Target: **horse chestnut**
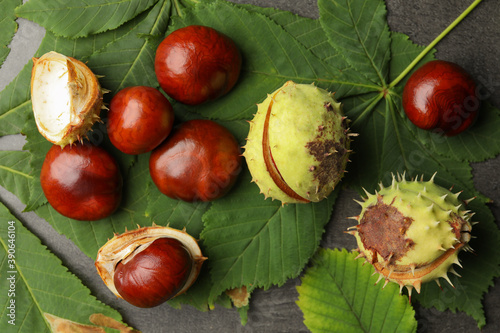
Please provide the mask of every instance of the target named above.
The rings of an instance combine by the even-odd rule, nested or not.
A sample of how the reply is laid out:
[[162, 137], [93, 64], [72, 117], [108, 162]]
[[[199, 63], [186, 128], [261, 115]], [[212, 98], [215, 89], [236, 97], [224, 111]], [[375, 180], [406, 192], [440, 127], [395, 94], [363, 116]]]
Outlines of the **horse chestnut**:
[[439, 60], [434, 60], [425, 64], [413, 73], [405, 85], [403, 93], [403, 107], [409, 119], [419, 128], [440, 132], [448, 136], [454, 136], [467, 129], [474, 121], [480, 107], [480, 101], [476, 94], [476, 84], [470, 75], [460, 66], [451, 62]]
[[109, 138], [113, 145], [121, 151], [125, 153], [134, 155], [149, 152], [161, 143], [168, 135], [172, 129], [174, 118], [174, 113], [169, 101], [161, 92], [154, 88], [145, 86], [134, 86], [125, 88], [121, 90], [112, 98], [109, 109], [108, 116], [107, 130]]
[[233, 135], [224, 127], [210, 120], [192, 120], [184, 123], [174, 130], [170, 136], [158, 147], [151, 152], [149, 163], [150, 173], [153, 181], [161, 192], [171, 198], [184, 200], [189, 202], [198, 201], [210, 201], [221, 197], [226, 194], [235, 182], [241, 168], [241, 157], [239, 145]]
[[126, 262], [119, 262], [115, 268], [114, 281], [115, 286], [120, 295], [128, 302], [138, 307], [154, 307], [170, 299], [180, 291], [188, 279], [192, 264], [192, 261], [189, 253], [178, 240], [171, 238], [159, 238], [152, 243], [145, 249]]
[[230, 38], [214, 29], [206, 26], [191, 25], [174, 31], [161, 42], [157, 49], [155, 59], [155, 72], [161, 87], [170, 97], [182, 103], [190, 105], [197, 105], [217, 98], [229, 92], [235, 84], [239, 76], [242, 61], [240, 53], [236, 45]]
[[128, 231], [119, 235], [117, 234], [99, 249], [95, 265], [98, 273], [108, 288], [117, 296], [138, 307], [154, 307], [184, 292], [196, 281], [203, 263], [207, 258], [203, 256], [197, 241], [184, 230], [180, 230], [155, 225]]
[[40, 174], [41, 187], [49, 203], [56, 211], [65, 216], [73, 219], [90, 221], [102, 219], [112, 214], [119, 206], [122, 195], [122, 178], [118, 165], [113, 157], [104, 149], [94, 145], [77, 143], [63, 148], [53, 145], [46, 155]]

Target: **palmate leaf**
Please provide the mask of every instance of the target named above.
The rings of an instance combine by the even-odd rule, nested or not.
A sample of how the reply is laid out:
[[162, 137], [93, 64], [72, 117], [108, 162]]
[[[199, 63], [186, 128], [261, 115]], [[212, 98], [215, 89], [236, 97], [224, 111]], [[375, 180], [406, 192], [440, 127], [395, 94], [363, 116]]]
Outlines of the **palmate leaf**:
[[399, 295], [399, 287], [395, 284], [389, 284], [383, 290], [381, 284], [374, 286], [378, 277], [372, 275], [373, 267], [363, 264], [363, 260], [355, 260], [357, 253], [348, 253], [345, 249], [339, 250], [322, 249], [314, 256], [312, 267], [308, 268], [301, 280], [301, 285], [297, 287], [299, 294], [298, 304], [304, 315], [304, 322], [311, 332], [416, 332], [417, 323], [414, 317], [414, 311], [409, 302], [407, 297]]
[[259, 287], [268, 288], [272, 285], [282, 285], [285, 281], [298, 275], [317, 248], [326, 224], [329, 220], [333, 204], [338, 191], [321, 202], [310, 204], [295, 204], [283, 205], [279, 202], [264, 199], [257, 186], [250, 183], [251, 175], [245, 170], [231, 194], [215, 202], [203, 218], [205, 226], [201, 235], [210, 263], [213, 287], [210, 296], [212, 300], [226, 290], [246, 286], [249, 291]]
[[[79, 328], [98, 328], [95, 324], [99, 318], [112, 322], [121, 326], [126, 330], [126, 326], [120, 323], [122, 319], [119, 313], [95, 299], [87, 288], [81, 284], [80, 280], [66, 269], [55, 255], [49, 252], [46, 247], [11, 214], [4, 205], [0, 203], [0, 268], [2, 272], [0, 302], [3, 308], [0, 326], [4, 332], [51, 332], [56, 331], [56, 327], [51, 327], [51, 323], [55, 325], [58, 317], [60, 327], [65, 325], [77, 329], [79, 325], [87, 325]], [[108, 328], [105, 332], [118, 332]]]
[[15, 21], [16, 17], [14, 11], [17, 6], [21, 5], [22, 1], [20, 0], [0, 0], [0, 8], [2, 8], [3, 15], [0, 18], [0, 68], [10, 51], [8, 46], [10, 43], [17, 29], [17, 24]]
[[78, 37], [85, 37], [89, 35], [103, 32], [114, 29], [122, 25], [150, 7], [155, 4], [158, 0], [124, 0], [120, 1], [100, 0], [74, 0], [70, 2], [62, 0], [32, 0], [19, 7], [16, 10], [16, 14], [21, 17], [28, 19], [37, 23], [44, 27], [58, 36], [73, 38]]

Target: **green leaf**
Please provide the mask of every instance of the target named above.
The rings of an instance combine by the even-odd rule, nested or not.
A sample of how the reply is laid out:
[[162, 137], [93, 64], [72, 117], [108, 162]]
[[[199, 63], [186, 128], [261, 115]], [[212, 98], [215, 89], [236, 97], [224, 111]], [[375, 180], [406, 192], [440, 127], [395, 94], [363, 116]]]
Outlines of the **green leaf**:
[[190, 203], [179, 200], [172, 199], [162, 194], [151, 181], [148, 185], [148, 205], [146, 210], [146, 214], [154, 223], [162, 225], [169, 225], [174, 228], [181, 229], [185, 228], [188, 233], [197, 239], [203, 229], [202, 216], [210, 206], [210, 203], [204, 202], [200, 202]]
[[16, 16], [13, 10], [23, 2], [20, 0], [0, 0], [0, 8], [2, 8], [3, 15], [0, 18], [0, 31], [2, 32], [0, 35], [0, 65], [1, 67], [10, 51], [8, 46], [10, 43], [17, 29], [17, 23], [15, 22]]
[[30, 166], [31, 153], [24, 151], [0, 151], [0, 182], [3, 187], [18, 197], [20, 201], [26, 204], [28, 202], [30, 194], [30, 183], [33, 179], [32, 170]]
[[[158, 45], [161, 41], [160, 37], [166, 29], [170, 18], [171, 6], [171, 2], [161, 0], [153, 8], [136, 19], [140, 22], [125, 35], [118, 39], [116, 39], [104, 48], [90, 56], [88, 64], [95, 72], [104, 76], [100, 81], [102, 85], [114, 93], [128, 86], [143, 85], [157, 87], [158, 85], [154, 71], [154, 61], [156, 49]], [[151, 73], [151, 75], [144, 75], [144, 73]]]
[[500, 150], [500, 111], [484, 100], [475, 123], [471, 128], [457, 136], [446, 138], [441, 135], [429, 131], [419, 130], [416, 131], [416, 138], [430, 149], [449, 158], [474, 162], [480, 162], [495, 157]]
[[[126, 326], [119, 323], [122, 319], [119, 313], [105, 305], [95, 299], [77, 277], [70, 273], [56, 256], [48, 251], [46, 247], [15, 218], [10, 213], [4, 205], [0, 203], [0, 269], [2, 273], [2, 279], [0, 279], [0, 289], [4, 292], [0, 293], [0, 304], [2, 304], [3, 312], [0, 325], [11, 332], [31, 332], [52, 332], [49, 322], [50, 316], [56, 316], [63, 320], [62, 324], [71, 324], [65, 321], [71, 321], [75, 324], [95, 326], [89, 320], [90, 316], [100, 314], [124, 327]], [[113, 332], [107, 328], [106, 332]]]
[[[408, 36], [401, 33], [391, 31], [391, 42], [390, 46], [391, 50], [391, 58], [389, 66], [389, 79], [391, 82], [397, 78], [401, 72], [403, 72], [420, 53], [424, 51], [424, 47], [415, 44], [410, 40]], [[435, 51], [434, 49], [431, 49], [421, 61], [424, 63], [433, 60]], [[415, 68], [400, 82], [399, 86], [404, 86], [404, 85], [409, 77], [417, 68]]]
[[58, 36], [68, 37], [72, 38], [79, 37], [85, 37], [91, 34], [95, 34], [114, 29], [122, 25], [150, 7], [155, 4], [158, 0], [124, 0], [120, 1], [100, 0], [74, 0], [70, 2], [55, 0], [31, 0], [15, 10], [17, 15], [37, 23], [44, 27]]
[[345, 61], [364, 75], [369, 82], [385, 87], [388, 76], [390, 53], [390, 34], [386, 19], [386, 10], [384, 1], [362, 0], [319, 0], [318, 5], [320, 13], [320, 22], [331, 44], [338, 52], [343, 54]]
[[25, 123], [27, 115], [31, 112], [30, 89], [30, 85], [32, 61], [30, 61], [16, 77], [0, 94], [0, 136], [15, 134], [19, 134]]
[[291, 204], [283, 206], [280, 202], [265, 200], [255, 184], [250, 183], [251, 177], [246, 169], [241, 176], [235, 189], [227, 196], [215, 202], [203, 218], [205, 227], [201, 235], [207, 255], [210, 259], [212, 282], [211, 296], [212, 300], [226, 290], [246, 286], [249, 291], [259, 287], [268, 288], [272, 285], [281, 285], [290, 278], [297, 277], [318, 246], [324, 231], [324, 227], [329, 220], [333, 204], [336, 197], [336, 192], [321, 202], [312, 204]]
[[399, 287], [395, 284], [389, 284], [384, 288], [380, 285], [374, 286], [378, 278], [372, 274], [374, 270], [372, 266], [364, 265], [362, 260], [355, 260], [357, 253], [348, 253], [345, 249], [341, 250], [320, 249], [314, 258], [312, 267], [308, 268], [301, 280], [302, 284], [296, 288], [300, 294], [297, 303], [304, 315], [304, 323], [311, 332], [416, 332], [417, 323], [414, 317], [415, 313], [406, 296], [399, 296]]

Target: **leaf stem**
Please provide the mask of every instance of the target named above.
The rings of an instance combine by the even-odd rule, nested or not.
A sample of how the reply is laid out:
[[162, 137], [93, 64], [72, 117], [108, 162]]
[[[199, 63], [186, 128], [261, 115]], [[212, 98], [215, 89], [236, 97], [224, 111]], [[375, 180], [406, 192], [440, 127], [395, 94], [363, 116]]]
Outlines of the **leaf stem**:
[[457, 18], [440, 34], [412, 61], [400, 75], [391, 82], [388, 88], [390, 89], [399, 83], [419, 62], [422, 58], [426, 56], [429, 51], [438, 43], [454, 28], [479, 4], [483, 0], [476, 0]]

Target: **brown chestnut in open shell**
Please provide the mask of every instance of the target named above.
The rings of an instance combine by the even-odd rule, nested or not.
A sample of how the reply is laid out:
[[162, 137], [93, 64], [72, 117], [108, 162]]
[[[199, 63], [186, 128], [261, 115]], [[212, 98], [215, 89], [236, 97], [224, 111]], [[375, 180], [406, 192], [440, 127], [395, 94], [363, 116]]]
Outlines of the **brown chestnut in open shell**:
[[242, 59], [236, 44], [229, 37], [210, 27], [195, 25], [191, 25], [174, 31], [167, 36], [160, 44], [157, 49], [155, 59], [155, 70], [158, 82], [164, 91], [172, 98], [182, 103], [190, 105], [197, 105], [217, 98], [228, 93], [237, 82], [240, 72]]
[[196, 281], [205, 258], [202, 254], [196, 240], [184, 231], [155, 225], [154, 226], [141, 228], [117, 235], [100, 248], [95, 264], [97, 271], [108, 288], [117, 296], [138, 307], [148, 308], [157, 306], [174, 297], [183, 293]]
[[188, 202], [201, 201], [212, 201], [225, 195], [234, 184], [241, 169], [242, 158], [239, 144], [229, 130], [215, 122], [210, 120], [197, 120], [186, 121], [173, 130], [169, 137], [159, 146], [153, 150], [150, 156], [149, 165], [150, 174], [154, 183], [162, 193], [173, 199], [180, 199]]
[[403, 107], [407, 116], [413, 124], [420, 128], [437, 132], [449, 136], [454, 136], [464, 131], [472, 125], [476, 118], [480, 107], [480, 101], [477, 95], [476, 83], [470, 75], [460, 66], [451, 62], [440, 60], [435, 60], [426, 63], [415, 71], [408, 80], [404, 88], [402, 99]]
[[40, 175], [41, 187], [50, 205], [62, 215], [73, 219], [91, 221], [102, 219], [112, 214], [119, 206], [122, 196], [122, 186], [123, 182], [117, 161], [107, 151], [100, 147], [87, 143], [79, 143], [68, 145], [63, 148], [54, 144], [47, 153], [43, 163]]

